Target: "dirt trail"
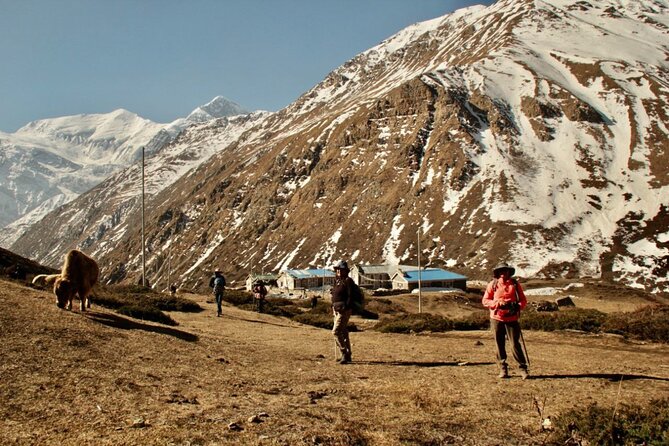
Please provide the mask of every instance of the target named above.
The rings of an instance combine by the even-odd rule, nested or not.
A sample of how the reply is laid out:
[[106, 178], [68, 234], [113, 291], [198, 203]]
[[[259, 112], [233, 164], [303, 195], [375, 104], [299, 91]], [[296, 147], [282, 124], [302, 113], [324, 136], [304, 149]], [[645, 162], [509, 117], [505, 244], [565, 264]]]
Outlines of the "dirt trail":
[[87, 315], [57, 309], [50, 294], [0, 280], [0, 434], [8, 444], [143, 444], [177, 445], [254, 444], [366, 444], [381, 445], [442, 443], [489, 445], [506, 443], [537, 444], [544, 440], [534, 400], [545, 402], [544, 414], [554, 416], [591, 402], [613, 406], [616, 401], [645, 403], [669, 392], [669, 346], [626, 342], [616, 337], [561, 333], [525, 332], [533, 378], [522, 382], [513, 368], [511, 379], [500, 382], [496, 377], [492, 342], [488, 332], [456, 332], [428, 335], [391, 335], [367, 331], [352, 334], [354, 364], [342, 366], [333, 362], [333, 340], [331, 332], [225, 306], [223, 318], [217, 318], [208, 296], [188, 295], [206, 309], [200, 313], [170, 313], [180, 325], [174, 328], [130, 319], [96, 306]]

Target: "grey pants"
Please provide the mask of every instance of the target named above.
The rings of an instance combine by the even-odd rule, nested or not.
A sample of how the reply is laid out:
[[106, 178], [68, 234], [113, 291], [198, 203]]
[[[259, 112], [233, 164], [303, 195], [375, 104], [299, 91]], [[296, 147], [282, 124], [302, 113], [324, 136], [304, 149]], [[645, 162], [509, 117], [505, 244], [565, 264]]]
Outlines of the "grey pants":
[[352, 309], [346, 309], [339, 312], [333, 309], [334, 317], [334, 324], [332, 333], [335, 337], [337, 345], [342, 355], [350, 359], [351, 355], [351, 348], [348, 327], [347, 329], [348, 323], [352, 313]]
[[491, 329], [495, 338], [497, 350], [496, 356], [500, 367], [506, 368], [507, 364], [507, 356], [505, 343], [507, 335], [511, 342], [513, 349], [512, 351], [514, 359], [517, 361], [521, 369], [527, 369], [527, 361], [520, 342], [521, 332], [521, 328], [518, 321], [508, 322], [502, 322], [491, 318]]

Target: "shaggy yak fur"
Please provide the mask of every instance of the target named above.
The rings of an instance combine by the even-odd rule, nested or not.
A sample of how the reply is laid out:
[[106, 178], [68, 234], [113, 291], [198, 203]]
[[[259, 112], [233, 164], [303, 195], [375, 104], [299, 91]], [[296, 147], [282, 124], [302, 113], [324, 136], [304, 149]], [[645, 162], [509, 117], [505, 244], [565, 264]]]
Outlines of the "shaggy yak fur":
[[74, 296], [77, 293], [81, 302], [80, 308], [83, 313], [86, 306], [90, 308], [90, 294], [99, 277], [99, 268], [97, 262], [80, 251], [76, 250], [72, 250], [66, 255], [64, 264], [60, 274], [54, 279], [54, 293], [57, 298], [57, 307], [71, 309]]

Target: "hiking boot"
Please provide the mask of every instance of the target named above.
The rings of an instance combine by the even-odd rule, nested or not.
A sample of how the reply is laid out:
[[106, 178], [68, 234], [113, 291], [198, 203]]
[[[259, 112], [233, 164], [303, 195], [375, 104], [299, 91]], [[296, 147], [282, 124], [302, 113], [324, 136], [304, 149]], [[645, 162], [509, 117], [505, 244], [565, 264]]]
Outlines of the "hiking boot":
[[346, 355], [343, 355], [339, 362], [341, 364], [350, 364], [351, 362], [351, 357], [350, 353], [349, 355], [344, 354]]
[[529, 378], [529, 373], [527, 369], [524, 368], [520, 370], [520, 375], [523, 380], [524, 380]]
[[502, 379], [509, 378], [508, 369], [506, 366], [502, 366], [498, 375], [498, 378]]

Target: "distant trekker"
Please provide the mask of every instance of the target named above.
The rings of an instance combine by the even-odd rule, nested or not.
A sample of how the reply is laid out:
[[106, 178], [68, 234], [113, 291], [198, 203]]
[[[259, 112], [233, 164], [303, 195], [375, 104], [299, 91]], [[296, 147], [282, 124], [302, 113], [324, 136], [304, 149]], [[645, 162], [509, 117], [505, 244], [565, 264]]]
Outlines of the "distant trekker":
[[264, 310], [265, 299], [268, 291], [264, 284], [263, 280], [257, 280], [254, 284], [252, 288], [253, 293], [256, 306], [256, 311], [261, 314]]
[[497, 351], [496, 356], [500, 369], [499, 378], [509, 378], [505, 341], [505, 337], [509, 338], [513, 347], [513, 357], [519, 364], [521, 376], [524, 380], [529, 377], [527, 356], [522, 347], [521, 342], [522, 334], [519, 322], [520, 311], [526, 307], [527, 301], [523, 290], [518, 281], [512, 278], [516, 269], [504, 263], [493, 270], [494, 279], [488, 284], [481, 303], [490, 310], [491, 328], [495, 338]]
[[210, 280], [209, 286], [213, 289], [217, 306], [217, 317], [220, 317], [222, 314], [222, 303], [223, 295], [225, 290], [226, 282], [221, 270], [216, 270]]
[[353, 306], [354, 294], [359, 291], [356, 284], [348, 275], [350, 271], [346, 261], [340, 261], [334, 268], [336, 276], [334, 285], [331, 289], [332, 304], [334, 319], [333, 334], [335, 337], [337, 345], [341, 353], [340, 364], [347, 364], [351, 362], [352, 356], [348, 327], [348, 323], [352, 314]]

